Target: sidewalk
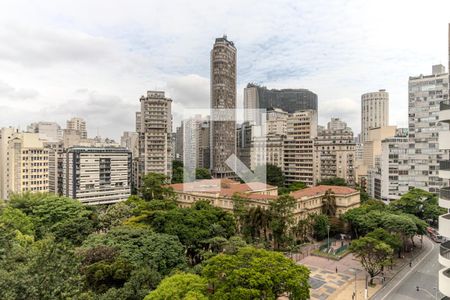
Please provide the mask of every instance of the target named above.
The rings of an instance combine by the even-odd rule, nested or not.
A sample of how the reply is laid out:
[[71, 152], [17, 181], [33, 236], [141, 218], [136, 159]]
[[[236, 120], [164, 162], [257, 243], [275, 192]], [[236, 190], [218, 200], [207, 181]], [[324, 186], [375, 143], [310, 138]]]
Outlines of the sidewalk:
[[[367, 299], [371, 298], [377, 294], [377, 292], [387, 285], [401, 272], [406, 269], [408, 272], [410, 261], [414, 264], [418, 257], [425, 253], [429, 247], [425, 244], [421, 246], [420, 239], [415, 237], [416, 247], [412, 252], [404, 254], [404, 258], [399, 259], [397, 258], [394, 265], [392, 269], [388, 268], [385, 269], [384, 274], [385, 279], [384, 283], [380, 282], [382, 281], [380, 277], [374, 279], [375, 286], [368, 289], [368, 297]], [[365, 271], [361, 271], [359, 276], [357, 274], [356, 291], [356, 299], [365, 299], [366, 273]], [[332, 299], [352, 299], [352, 295], [355, 289], [355, 284], [353, 280], [353, 284], [349, 283], [339, 291], [334, 294]], [[362, 265], [360, 270], [363, 270]]]
[[[335, 261], [320, 257], [312, 256], [305, 257], [296, 263], [305, 265], [311, 269], [311, 299], [341, 299], [345, 300], [352, 299], [352, 295], [356, 289], [356, 299], [365, 299], [366, 273], [358, 260], [354, 258], [351, 253], [339, 261]], [[386, 268], [383, 274], [385, 278], [384, 285], [387, 285], [392, 278], [398, 273], [405, 268], [409, 268], [409, 263], [422, 253], [429, 248], [425, 243], [421, 250], [420, 238], [415, 238], [416, 247], [414, 251], [404, 254], [404, 258], [396, 259], [392, 268]], [[375, 286], [368, 289], [368, 296], [370, 297], [383, 287], [380, 277], [374, 279]], [[355, 286], [355, 270], [357, 270], [356, 279], [356, 288]]]

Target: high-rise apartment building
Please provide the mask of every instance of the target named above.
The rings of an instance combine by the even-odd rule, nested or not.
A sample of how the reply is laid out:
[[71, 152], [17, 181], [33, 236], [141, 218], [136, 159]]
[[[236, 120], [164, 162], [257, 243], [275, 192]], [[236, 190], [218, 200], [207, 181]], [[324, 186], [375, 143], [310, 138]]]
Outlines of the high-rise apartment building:
[[78, 131], [80, 135], [81, 139], [87, 139], [87, 128], [85, 120], [81, 118], [75, 117], [67, 121], [66, 128], [66, 129], [71, 130]]
[[109, 204], [127, 200], [131, 193], [131, 151], [124, 148], [113, 147], [109, 148], [83, 147], [74, 147], [66, 150], [63, 161], [63, 189], [64, 195], [78, 200], [83, 203], [88, 205]]
[[449, 79], [443, 65], [435, 65], [431, 75], [422, 75], [409, 78], [408, 86], [409, 96], [409, 144], [410, 167], [409, 173], [410, 181], [410, 186], [423, 189], [433, 193], [438, 193], [443, 184], [442, 180], [439, 176], [439, 163], [442, 158], [443, 152], [439, 148], [438, 140], [440, 135], [449, 130], [449, 126], [444, 122], [439, 122], [440, 103], [449, 99]]
[[8, 138], [6, 149], [6, 154], [2, 153], [2, 157], [6, 157], [6, 169], [2, 172], [4, 173], [2, 179], [7, 182], [2, 184], [4, 187], [2, 194], [6, 195], [5, 200], [11, 193], [34, 192], [49, 192], [49, 149], [45, 148], [43, 141], [39, 139], [39, 134], [33, 133], [23, 133], [15, 132]]
[[10, 127], [8, 128], [0, 128], [0, 199], [4, 200], [8, 198], [8, 185], [7, 176], [9, 172], [9, 167], [8, 148], [9, 142], [13, 136], [17, 131], [16, 129]]
[[[172, 100], [166, 97], [164, 91], [148, 91], [146, 96], [140, 97], [141, 110], [139, 114], [140, 118], [138, 126], [139, 132], [139, 178], [150, 172], [163, 174], [171, 178], [172, 170], [172, 119], [171, 108]], [[140, 179], [137, 180], [139, 185]]]
[[313, 110], [297, 111], [290, 115], [287, 120], [286, 138], [284, 141], [284, 171], [287, 183], [291, 183], [300, 181], [305, 183], [309, 186], [313, 186], [316, 182], [314, 176], [314, 140], [317, 136], [317, 130], [318, 120], [317, 111]]
[[237, 54], [236, 49], [233, 42], [228, 40], [226, 35], [221, 38], [217, 38], [211, 51], [211, 135], [211, 172], [213, 176], [218, 178], [235, 177], [234, 172], [226, 165], [225, 161], [231, 156], [236, 154], [236, 117], [235, 113], [236, 103], [236, 88], [237, 68], [236, 64]]
[[62, 139], [62, 132], [61, 128], [57, 123], [53, 122], [36, 122], [38, 123], [33, 123], [28, 126], [27, 127], [27, 131], [31, 133], [38, 133], [41, 139], [46, 140], [50, 142], [56, 142]]
[[183, 134], [183, 121], [182, 121], [180, 126], [176, 127], [176, 130], [174, 134], [175, 136], [174, 159], [174, 160], [183, 161], [183, 143], [184, 139]]
[[368, 139], [369, 129], [374, 128], [388, 126], [389, 124], [389, 94], [383, 88], [377, 92], [372, 92], [361, 95], [361, 143], [363, 143]]
[[317, 136], [314, 141], [315, 157], [315, 178], [316, 182], [337, 177], [343, 179], [350, 184], [354, 184], [355, 182], [354, 166], [355, 162], [355, 146], [353, 133], [349, 127], [348, 129], [344, 121], [345, 126], [334, 126], [333, 121], [337, 121], [333, 118], [328, 124], [327, 129], [319, 131]]
[[[444, 208], [450, 209], [450, 131], [441, 131], [439, 134], [439, 149], [444, 152], [439, 163], [439, 175], [443, 181], [443, 185], [440, 190], [439, 197], [439, 205]], [[439, 284], [438, 284], [440, 292], [447, 297], [444, 298], [450, 297], [450, 240], [440, 244], [439, 263], [445, 267], [439, 272]], [[450, 239], [450, 212], [439, 217], [439, 233], [448, 239]], [[448, 100], [440, 103], [439, 121], [447, 125], [450, 125], [450, 103]], [[450, 24], [449, 26], [449, 45], [450, 43]], [[450, 51], [450, 45], [449, 47], [449, 53]]]
[[268, 110], [277, 108], [289, 113], [293, 113], [300, 110], [318, 110], [318, 99], [316, 94], [306, 89], [268, 89], [265, 87], [252, 84], [248, 84], [244, 91], [244, 105], [245, 113], [244, 120], [251, 123], [260, 124], [261, 116], [257, 109]]
[[404, 134], [402, 135], [397, 132], [396, 136], [384, 139], [381, 143], [381, 152], [376, 158], [373, 168], [368, 170], [368, 189], [367, 191], [370, 197], [385, 201], [389, 201], [398, 199], [409, 190], [409, 177], [408, 173], [409, 169], [409, 153], [408, 155], [409, 141], [408, 136]]

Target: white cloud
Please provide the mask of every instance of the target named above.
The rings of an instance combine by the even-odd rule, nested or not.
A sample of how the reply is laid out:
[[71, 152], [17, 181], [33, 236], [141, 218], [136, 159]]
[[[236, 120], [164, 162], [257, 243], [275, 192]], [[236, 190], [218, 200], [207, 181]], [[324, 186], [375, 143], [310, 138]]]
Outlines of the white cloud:
[[[0, 83], [0, 104], [8, 108], [0, 111], [0, 126], [20, 124], [24, 126], [31, 120], [47, 118], [64, 124], [66, 117], [77, 114], [88, 119], [89, 127], [117, 138], [122, 131], [134, 128], [134, 112], [139, 104], [139, 98], [146, 90], [163, 89], [174, 99], [174, 115], [183, 115], [183, 109], [209, 105], [209, 53], [215, 37], [226, 33], [236, 44], [238, 51], [238, 92], [240, 105], [242, 101], [242, 89], [247, 82], [259, 82], [274, 88], [308, 88], [319, 95], [320, 120], [323, 124], [332, 116], [341, 116], [357, 132], [360, 126], [359, 109], [360, 94], [384, 88], [391, 93], [391, 123], [405, 126], [407, 122], [407, 76], [430, 72], [432, 63], [447, 63], [447, 37], [449, 1], [437, 0], [432, 4], [418, 0], [408, 1], [407, 13], [403, 1], [373, 0], [366, 1], [350, 0], [267, 1], [255, 0], [244, 1], [230, 0], [218, 8], [214, 1], [173, 1], [119, 0], [40, 1], [34, 4], [24, 0], [7, 1], [0, 3], [0, 78], [8, 84]], [[14, 93], [16, 99], [28, 98], [34, 101], [12, 101]]]

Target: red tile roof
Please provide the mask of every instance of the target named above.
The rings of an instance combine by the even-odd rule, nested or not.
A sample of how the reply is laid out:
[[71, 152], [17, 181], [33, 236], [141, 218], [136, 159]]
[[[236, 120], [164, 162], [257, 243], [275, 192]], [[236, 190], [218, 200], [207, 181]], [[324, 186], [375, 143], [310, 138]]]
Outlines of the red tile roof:
[[352, 194], [358, 192], [358, 191], [352, 188], [344, 186], [336, 186], [318, 185], [320, 186], [311, 187], [300, 190], [293, 192], [289, 193], [295, 198], [308, 197], [325, 194], [326, 191], [331, 189], [336, 195], [347, 195]]
[[259, 182], [252, 182], [247, 184], [238, 182], [230, 179], [207, 179], [193, 182], [186, 183], [170, 184], [169, 186], [173, 188], [175, 191], [184, 192], [198, 192], [215, 194], [218, 193], [223, 196], [231, 196], [236, 193], [251, 193], [254, 191], [262, 191], [274, 189], [277, 187], [263, 183]]

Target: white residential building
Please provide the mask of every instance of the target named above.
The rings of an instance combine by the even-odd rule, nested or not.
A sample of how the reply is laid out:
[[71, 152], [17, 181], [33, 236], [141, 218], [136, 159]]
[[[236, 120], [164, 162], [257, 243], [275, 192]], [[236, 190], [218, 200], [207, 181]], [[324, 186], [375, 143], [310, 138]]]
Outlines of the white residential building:
[[128, 149], [115, 147], [109, 148], [74, 147], [68, 149], [64, 155], [63, 164], [63, 191], [64, 195], [78, 200], [83, 203], [88, 205], [109, 204], [127, 200], [131, 193], [131, 153]]

